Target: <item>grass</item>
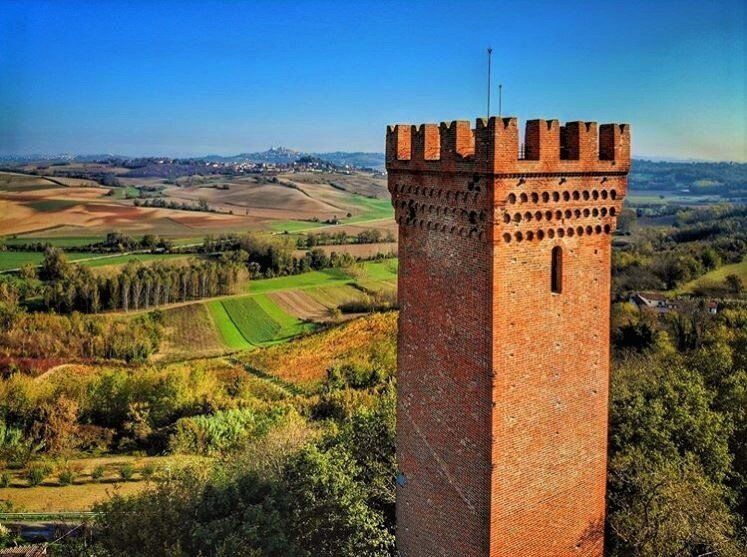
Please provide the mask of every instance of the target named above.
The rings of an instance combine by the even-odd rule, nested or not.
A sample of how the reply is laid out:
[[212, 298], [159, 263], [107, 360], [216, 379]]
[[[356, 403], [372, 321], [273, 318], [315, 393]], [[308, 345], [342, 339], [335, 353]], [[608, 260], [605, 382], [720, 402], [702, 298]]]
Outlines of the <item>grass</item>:
[[747, 287], [747, 257], [740, 262], [722, 266], [700, 277], [681, 286], [676, 293], [690, 293], [700, 286], [715, 285], [722, 285], [727, 275], [735, 274], [740, 278], [744, 286]]
[[364, 295], [359, 289], [347, 284], [342, 285], [328, 286], [307, 289], [306, 291], [309, 296], [326, 307], [331, 308], [335, 308], [345, 303], [362, 300]]
[[205, 303], [217, 329], [220, 339], [227, 348], [235, 350], [252, 348], [252, 346], [239, 330], [232, 320], [221, 300], [216, 300]]
[[[361, 212], [353, 217], [340, 219], [342, 224], [353, 224], [375, 220], [381, 220], [394, 217], [394, 211], [390, 200], [371, 198], [356, 194], [350, 196], [349, 203], [358, 208]], [[268, 229], [275, 232], [282, 232], [293, 233], [306, 230], [328, 226], [328, 224], [321, 222], [290, 220], [276, 221], [269, 224]]]
[[249, 282], [248, 291], [253, 294], [258, 294], [287, 289], [304, 288], [345, 283], [350, 281], [351, 277], [341, 269], [327, 269], [320, 271], [313, 271], [296, 275], [292, 275], [267, 279], [254, 280]]
[[92, 255], [96, 258], [94, 259], [80, 263], [88, 267], [99, 267], [119, 265], [124, 265], [133, 260], [143, 263], [171, 260], [179, 258], [185, 259], [185, 254], [135, 254], [125, 255], [105, 256], [90, 254], [86, 254], [90, 256]]
[[274, 221], [270, 223], [267, 228], [272, 231], [277, 232], [286, 232], [291, 233], [304, 230], [328, 226], [327, 223], [310, 221], [288, 220], [282, 220], [280, 221]]
[[659, 192], [640, 190], [642, 191], [629, 191], [626, 197], [626, 203], [633, 205], [645, 204], [648, 205], [663, 205], [671, 203], [675, 203], [685, 205], [700, 205], [712, 203], [720, 201], [721, 197], [710, 195], [691, 195], [672, 192]]
[[56, 247], [69, 248], [83, 247], [95, 243], [102, 242], [106, 236], [90, 236], [68, 237], [46, 237], [22, 236], [20, 237], [7, 237], [2, 241], [7, 245], [21, 245], [35, 243], [49, 244]]
[[238, 349], [271, 344], [284, 341], [312, 329], [313, 325], [304, 322], [286, 313], [273, 301], [265, 295], [255, 295], [236, 298], [230, 298], [218, 301], [209, 302], [210, 311], [215, 321], [222, 339], [227, 346]]
[[[185, 259], [185, 254], [145, 254], [117, 255], [99, 254], [87, 252], [66, 252], [67, 259], [72, 262], [78, 262], [82, 265], [95, 268], [126, 264], [132, 259], [143, 263], [180, 258]], [[26, 264], [39, 265], [43, 261], [44, 253], [36, 251], [2, 251], [0, 255], [0, 272], [18, 268]]]
[[[0, 271], [6, 271], [10, 269], [18, 268], [26, 264], [38, 265], [43, 261], [44, 253], [36, 251], [4, 251], [0, 253]], [[66, 254], [69, 261], [75, 261], [91, 257], [100, 257], [102, 256], [85, 252], [68, 252]], [[89, 262], [83, 262], [83, 264], [93, 263], [94, 261]]]
[[132, 186], [125, 186], [123, 187], [117, 187], [112, 189], [113, 193], [112, 197], [119, 200], [124, 199], [131, 198], [135, 198], [139, 197], [140, 193], [139, 189]]
[[64, 186], [50, 182], [45, 183], [31, 184], [30, 185], [21, 183], [19, 184], [4, 184], [0, 183], [0, 191], [10, 193], [24, 193], [28, 192], [46, 190], [58, 188], [63, 188]]
[[[179, 466], [192, 462], [199, 462], [206, 459], [199, 457], [174, 455], [165, 457], [140, 457], [125, 455], [74, 459], [69, 462], [81, 470], [73, 484], [60, 487], [56, 473], [51, 473], [41, 486], [29, 487], [26, 480], [21, 477], [23, 471], [17, 471], [12, 478], [11, 488], [0, 488], [0, 500], [8, 500], [18, 512], [64, 512], [87, 511], [96, 503], [106, 500], [115, 493], [122, 495], [135, 493], [143, 489], [147, 484], [137, 472], [146, 464], [154, 465], [159, 469], [171, 466]], [[122, 482], [119, 473], [120, 467], [127, 464], [133, 466], [136, 471], [134, 481]], [[103, 466], [105, 472], [100, 481], [94, 482], [91, 475], [96, 466]]]
[[189, 304], [164, 310], [163, 316], [165, 325], [164, 341], [159, 351], [159, 357], [165, 359], [193, 358], [197, 356], [210, 355], [222, 352], [224, 348], [213, 320], [206, 304]]
[[362, 209], [362, 213], [348, 219], [344, 219], [345, 224], [352, 224], [363, 221], [376, 220], [390, 218], [394, 219], [394, 210], [390, 199], [380, 199], [370, 198], [358, 195], [353, 195], [350, 201], [356, 206]]

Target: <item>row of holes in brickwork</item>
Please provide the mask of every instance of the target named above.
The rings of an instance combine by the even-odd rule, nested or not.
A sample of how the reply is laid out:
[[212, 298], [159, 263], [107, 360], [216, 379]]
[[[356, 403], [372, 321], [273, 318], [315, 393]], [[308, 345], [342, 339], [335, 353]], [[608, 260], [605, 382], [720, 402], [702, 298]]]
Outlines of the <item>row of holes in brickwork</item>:
[[481, 220], [485, 219], [484, 211], [480, 211], [479, 214], [474, 211], [468, 211], [462, 208], [454, 207], [445, 207], [437, 205], [427, 205], [405, 200], [403, 200], [396, 203], [396, 207], [403, 209], [409, 209], [418, 213], [426, 213], [447, 216], [455, 216], [458, 214], [469, 215], [471, 219], [476, 216]]
[[398, 224], [402, 224], [416, 228], [439, 231], [466, 237], [478, 236], [484, 239], [484, 227], [477, 225], [468, 228], [446, 224], [439, 222], [416, 219], [408, 219], [404, 217], [399, 217], [395, 220]]
[[[461, 201], [466, 202], [472, 201], [473, 202], [477, 202], [479, 198], [479, 193], [467, 192], [458, 192], [448, 191], [444, 194], [443, 190], [436, 190], [428, 188], [422, 188], [422, 191], [406, 192], [400, 192], [407, 194], [411, 193], [414, 195], [421, 195], [424, 197], [429, 197], [439, 199], [444, 199], [448, 202], [457, 202]], [[393, 193], [397, 193], [396, 186]], [[417, 190], [420, 188], [414, 188]]]
[[554, 219], [557, 220], [568, 219], [573, 217], [577, 218], [586, 217], [606, 217], [607, 215], [616, 216], [616, 210], [614, 207], [606, 208], [604, 207], [600, 209], [596, 208], [575, 209], [557, 210], [536, 211], [533, 213], [529, 211], [522, 213], [517, 212], [512, 216], [508, 213], [504, 213], [503, 217], [504, 223], [528, 221], [527, 222], [534, 220], [538, 221], [545, 220], [550, 221]]
[[530, 201], [533, 203], [538, 203], [541, 197], [542, 202], [547, 203], [552, 199], [553, 202], [566, 201], [574, 200], [574, 201], [591, 199], [596, 200], [600, 198], [604, 200], [609, 198], [613, 200], [618, 196], [616, 190], [576, 190], [574, 191], [566, 191], [560, 192], [556, 191], [550, 192], [543, 192], [539, 194], [535, 192], [529, 194], [525, 193], [521, 193], [518, 197], [513, 193], [509, 194], [507, 200], [509, 204], [522, 203], [526, 203]]
[[522, 232], [518, 231], [513, 234], [507, 232], [503, 234], [503, 238], [506, 243], [510, 243], [513, 239], [518, 242], [524, 241], [543, 240], [546, 238], [552, 239], [556, 237], [560, 238], [578, 236], [598, 234], [609, 234], [611, 231], [611, 226], [607, 223], [606, 225], [586, 226], [587, 227], [579, 226], [575, 228], [569, 226], [567, 229], [559, 228], [557, 230], [553, 229]]

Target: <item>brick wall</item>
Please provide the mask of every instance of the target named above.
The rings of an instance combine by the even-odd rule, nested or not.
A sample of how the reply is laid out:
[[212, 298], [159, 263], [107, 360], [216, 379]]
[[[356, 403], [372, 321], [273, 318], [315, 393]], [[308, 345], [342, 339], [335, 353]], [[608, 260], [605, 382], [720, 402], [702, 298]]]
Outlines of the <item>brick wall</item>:
[[[628, 126], [534, 120], [527, 123], [525, 159], [520, 161], [517, 120], [493, 118], [471, 130], [468, 123], [390, 127], [387, 136], [387, 164], [390, 190], [400, 231], [398, 394], [397, 452], [401, 476], [397, 496], [397, 545], [404, 556], [601, 556], [603, 549], [609, 339], [610, 236], [625, 193], [630, 149]], [[551, 251], [556, 246], [562, 250], [562, 293], [551, 292]]]

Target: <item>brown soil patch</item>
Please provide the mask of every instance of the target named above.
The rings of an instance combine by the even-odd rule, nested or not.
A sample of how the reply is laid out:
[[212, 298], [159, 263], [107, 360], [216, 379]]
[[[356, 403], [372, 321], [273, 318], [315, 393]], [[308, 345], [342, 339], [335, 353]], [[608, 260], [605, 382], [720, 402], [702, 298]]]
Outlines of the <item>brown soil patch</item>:
[[329, 317], [328, 308], [302, 291], [285, 291], [269, 294], [270, 298], [277, 303], [282, 310], [303, 320], [319, 322], [326, 321]]

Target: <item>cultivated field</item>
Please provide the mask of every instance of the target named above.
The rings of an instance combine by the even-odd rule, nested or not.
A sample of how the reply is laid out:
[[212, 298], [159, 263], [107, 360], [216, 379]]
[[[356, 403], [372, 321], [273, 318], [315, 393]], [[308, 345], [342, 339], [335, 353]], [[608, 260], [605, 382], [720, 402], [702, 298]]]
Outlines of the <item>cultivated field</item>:
[[353, 318], [356, 314], [340, 314], [338, 308], [347, 304], [363, 304], [373, 295], [385, 292], [393, 293], [396, 289], [397, 260], [386, 260], [378, 262], [365, 262], [343, 269], [329, 269], [269, 279], [251, 280], [244, 294], [193, 302], [163, 309], [163, 321], [166, 331], [166, 339], [157, 358], [169, 360], [188, 359], [213, 355], [230, 351], [249, 350], [284, 342], [312, 331], [320, 326]]
[[226, 347], [222, 341], [207, 305], [202, 303], [195, 303], [164, 310], [163, 319], [165, 324], [164, 339], [156, 359], [182, 360], [219, 354], [226, 351]]
[[[270, 176], [186, 176], [173, 181], [162, 179], [125, 177], [126, 169], [102, 168], [117, 175], [122, 187], [104, 187], [91, 180], [53, 176], [35, 176], [0, 171], [0, 212], [5, 216], [0, 223], [0, 236], [21, 235], [25, 241], [35, 236], [54, 239], [98, 237], [114, 229], [131, 234], [151, 233], [170, 238], [192, 237], [233, 231], [264, 230], [281, 233], [303, 231], [323, 228], [342, 229], [353, 233], [373, 227], [394, 231], [393, 213], [382, 177], [360, 173], [351, 174], [299, 172]], [[198, 202], [206, 202], [214, 212], [195, 211], [156, 207], [136, 206], [135, 198], [139, 196], [142, 186], [145, 201], [157, 197], [168, 203], [175, 202], [196, 206]], [[86, 170], [95, 171], [97, 165], [85, 165]], [[324, 221], [340, 221], [333, 225]], [[66, 170], [75, 170], [70, 164]]]

